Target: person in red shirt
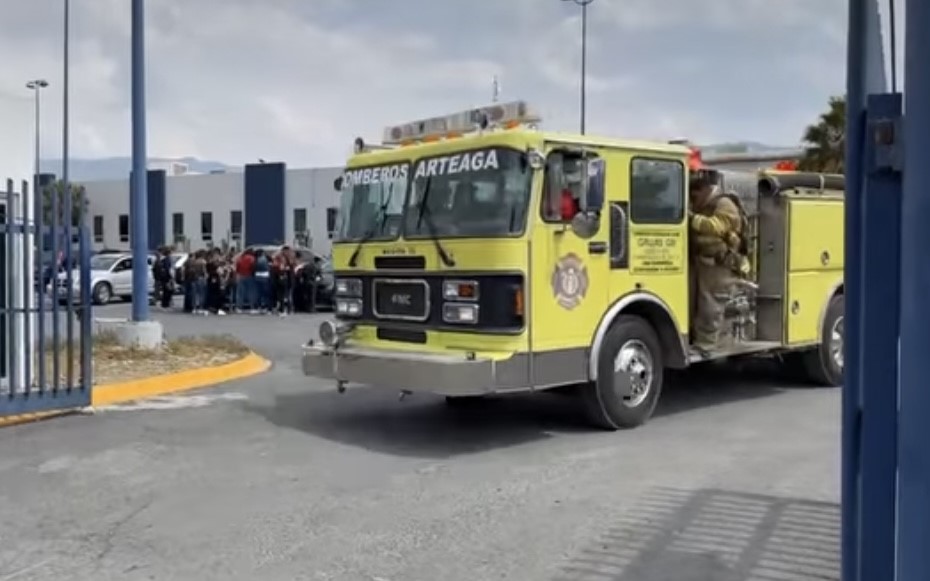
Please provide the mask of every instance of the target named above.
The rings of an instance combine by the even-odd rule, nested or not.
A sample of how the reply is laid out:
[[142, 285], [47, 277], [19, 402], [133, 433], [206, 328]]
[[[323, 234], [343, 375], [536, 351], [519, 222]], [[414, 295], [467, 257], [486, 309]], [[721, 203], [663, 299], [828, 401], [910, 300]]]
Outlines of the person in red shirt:
[[577, 199], [575, 198], [570, 189], [566, 188], [561, 192], [560, 207], [561, 220], [566, 221], [571, 221], [574, 217], [581, 210]]
[[235, 265], [236, 279], [236, 309], [239, 313], [246, 309], [253, 310], [256, 308], [255, 301], [255, 287], [254, 274], [255, 256], [251, 250], [245, 250], [236, 261]]

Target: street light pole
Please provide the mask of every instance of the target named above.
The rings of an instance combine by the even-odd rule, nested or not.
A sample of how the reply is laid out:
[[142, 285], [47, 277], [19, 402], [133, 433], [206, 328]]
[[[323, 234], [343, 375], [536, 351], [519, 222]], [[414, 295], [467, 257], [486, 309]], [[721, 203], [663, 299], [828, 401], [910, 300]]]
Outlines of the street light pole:
[[147, 220], [147, 163], [146, 140], [145, 83], [144, 0], [131, 0], [131, 105], [132, 127], [132, 168], [130, 194], [130, 215], [131, 219], [130, 242], [133, 260], [132, 281], [132, 321], [137, 323], [149, 321], [147, 247], [148, 243]]
[[41, 154], [40, 149], [41, 140], [40, 135], [40, 90], [48, 87], [49, 83], [43, 79], [36, 79], [26, 83], [26, 87], [34, 92], [35, 137], [35, 150], [34, 155], [35, 177], [35, 187], [38, 188], [38, 181], [40, 173], [40, 158]]
[[[41, 78], [32, 80], [26, 83], [26, 88], [33, 91], [35, 112], [35, 143], [34, 162], [35, 166], [32, 191], [28, 193], [24, 187], [22, 193], [23, 255], [26, 287], [23, 292], [22, 305], [24, 309], [23, 318], [23, 336], [27, 344], [25, 357], [29, 358], [34, 344], [32, 314], [30, 310], [33, 288], [32, 277], [35, 270], [35, 254], [33, 248], [34, 241], [38, 241], [39, 271], [38, 313], [41, 313], [45, 298], [44, 287], [44, 265], [42, 249], [43, 234], [40, 221], [35, 220], [36, 216], [41, 216], [43, 205], [43, 198], [40, 184], [41, 168], [41, 110], [40, 91], [50, 85], [46, 80]], [[39, 353], [44, 345], [44, 321], [41, 315], [34, 320], [39, 337]], [[38, 369], [38, 381], [40, 388], [45, 386], [45, 371], [44, 356], [40, 355]], [[24, 375], [25, 385], [29, 386], [32, 382], [31, 365], [27, 358], [24, 362]], [[30, 233], [27, 227], [31, 219], [33, 220], [34, 234]], [[57, 272], [52, 275], [53, 287], [57, 288], [56, 280]]]
[[581, 69], [580, 92], [580, 133], [584, 136], [586, 128], [586, 54], [587, 32], [587, 12], [588, 6], [595, 0], [564, 0], [562, 1], [572, 2], [581, 7], [582, 16], [581, 21], [582, 30], [581, 31]]

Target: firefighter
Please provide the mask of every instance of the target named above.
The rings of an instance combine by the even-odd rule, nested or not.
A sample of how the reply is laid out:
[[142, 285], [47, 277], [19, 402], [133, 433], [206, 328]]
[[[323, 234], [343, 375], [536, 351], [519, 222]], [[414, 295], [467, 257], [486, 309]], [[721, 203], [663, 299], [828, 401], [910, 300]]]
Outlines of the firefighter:
[[744, 253], [743, 236], [746, 222], [740, 208], [732, 198], [717, 192], [709, 176], [704, 172], [699, 172], [690, 182], [689, 233], [693, 252], [692, 261], [695, 273], [696, 298], [693, 331], [693, 346], [699, 353], [706, 354], [717, 347], [727, 301], [739, 279], [747, 275], [749, 268], [748, 258]]

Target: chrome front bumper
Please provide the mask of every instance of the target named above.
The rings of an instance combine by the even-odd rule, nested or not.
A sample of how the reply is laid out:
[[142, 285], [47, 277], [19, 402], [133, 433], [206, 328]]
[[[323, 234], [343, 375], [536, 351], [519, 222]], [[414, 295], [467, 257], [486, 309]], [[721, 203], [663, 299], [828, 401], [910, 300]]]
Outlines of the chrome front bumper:
[[527, 390], [528, 386], [524, 380], [527, 361], [519, 355], [501, 361], [479, 357], [471, 358], [465, 355], [441, 355], [373, 349], [345, 346], [337, 348], [309, 345], [305, 345], [303, 349], [302, 368], [305, 375], [342, 382], [363, 384], [394, 389], [399, 391], [424, 392], [450, 396], [464, 396]]

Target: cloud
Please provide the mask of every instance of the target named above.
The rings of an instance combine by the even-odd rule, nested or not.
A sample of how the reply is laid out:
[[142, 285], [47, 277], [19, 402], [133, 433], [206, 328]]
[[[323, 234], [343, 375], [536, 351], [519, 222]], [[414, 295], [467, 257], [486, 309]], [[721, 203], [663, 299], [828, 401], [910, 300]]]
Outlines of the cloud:
[[[284, 160], [293, 166], [342, 163], [356, 135], [375, 141], [385, 125], [475, 106], [490, 99], [492, 76], [501, 78], [504, 99], [526, 98], [544, 113], [546, 128], [571, 130], [577, 126], [580, 49], [580, 11], [574, 4], [555, 0], [398, 0], [388, 3], [371, 0], [161, 0], [147, 3], [148, 150], [151, 156], [193, 155], [238, 164], [259, 158]], [[639, 137], [796, 142], [803, 128], [825, 105], [827, 96], [843, 90], [845, 0], [596, 0], [588, 9], [588, 131]], [[72, 154], [83, 156], [127, 155], [130, 150], [130, 15], [127, 0], [72, 2]], [[19, 160], [20, 167], [31, 159], [32, 102], [22, 83], [41, 75], [53, 84], [43, 95], [43, 156], [58, 157], [61, 147], [61, 1], [55, 0], [7, 3], [0, 25], [0, 126], [10, 128], [0, 142], [0, 160]]]

